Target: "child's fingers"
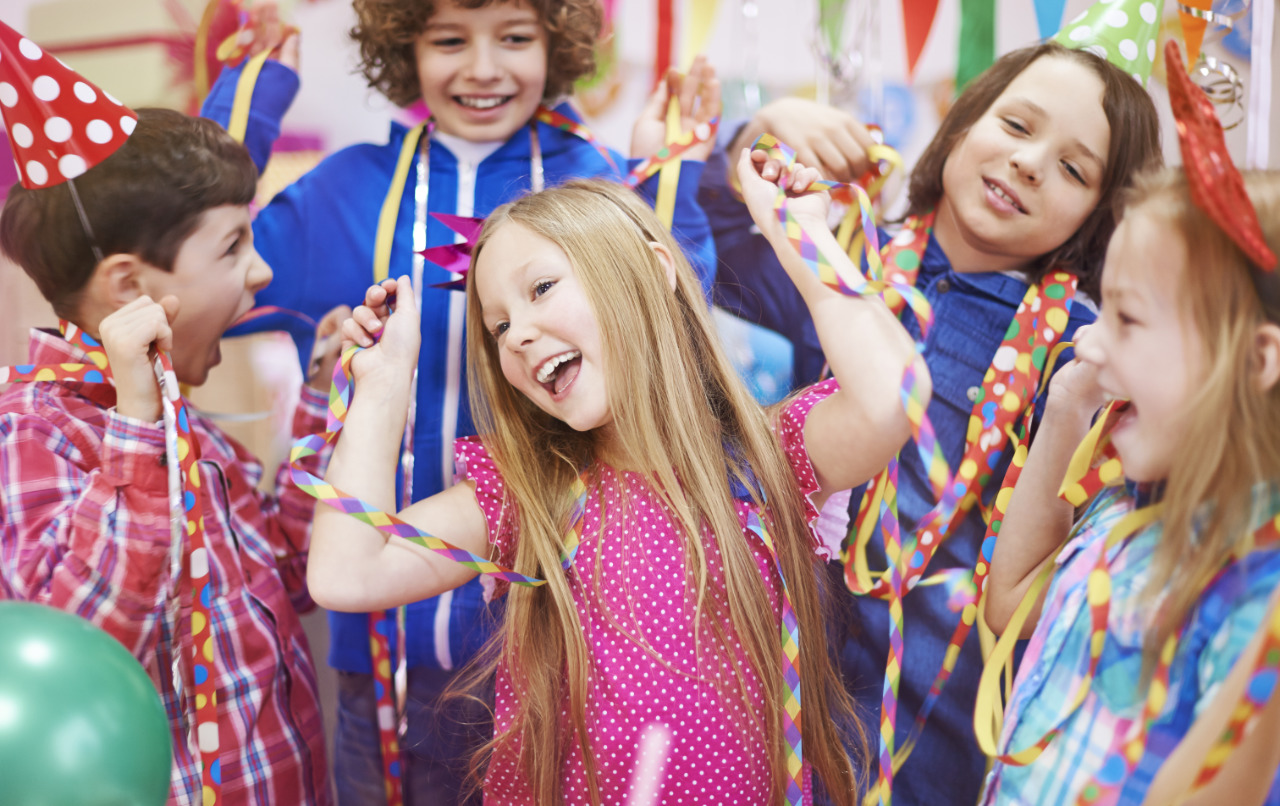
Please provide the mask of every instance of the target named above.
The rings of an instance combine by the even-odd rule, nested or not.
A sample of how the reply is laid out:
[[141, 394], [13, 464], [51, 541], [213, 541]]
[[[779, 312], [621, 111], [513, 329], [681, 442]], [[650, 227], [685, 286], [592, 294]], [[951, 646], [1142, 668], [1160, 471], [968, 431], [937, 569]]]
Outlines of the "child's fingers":
[[344, 305], [339, 305], [327, 312], [317, 325], [316, 332], [317, 339], [322, 339], [335, 333], [340, 330], [342, 323], [352, 315], [351, 307]]
[[278, 61], [296, 71], [300, 68], [300, 38], [297, 30], [290, 30], [281, 46], [278, 56]]
[[679, 98], [682, 116], [687, 118], [693, 116], [696, 102], [701, 84], [702, 75], [705, 65], [705, 56], [699, 55], [694, 61], [688, 74], [679, 78], [677, 87], [673, 89]]
[[712, 77], [702, 83], [700, 90], [697, 117], [698, 123], [706, 123], [720, 116], [722, 109], [722, 103], [721, 86], [719, 80], [715, 78], [713, 73]]
[[275, 0], [259, 0], [253, 4], [250, 12], [251, 22], [254, 34], [254, 41], [252, 47], [252, 52], [257, 53], [263, 50], [273, 49], [279, 44], [282, 37], [282, 28], [279, 16], [279, 10]]
[[379, 284], [372, 285], [367, 288], [363, 306], [372, 309], [377, 309], [383, 306], [391, 294], [395, 293], [395, 281], [388, 279]]
[[362, 347], [371, 347], [375, 343], [371, 334], [378, 331], [382, 325], [381, 320], [369, 309], [364, 306], [359, 306], [352, 312], [352, 316], [343, 322], [342, 331], [344, 346], [348, 344], [355, 344]]
[[663, 120], [665, 113], [665, 109], [668, 102], [668, 82], [664, 80], [658, 82], [653, 91], [647, 99], [640, 120]]
[[178, 315], [180, 307], [180, 300], [175, 296], [169, 295], [162, 298], [158, 303], [165, 314], [168, 323], [173, 323]]
[[750, 153], [751, 160], [758, 174], [767, 181], [775, 182], [783, 175], [784, 161], [769, 156], [768, 152], [761, 150], [755, 150]]
[[396, 282], [395, 292], [396, 296], [396, 312], [410, 313], [416, 316], [418, 312], [416, 298], [410, 277], [403, 274]]
[[343, 352], [353, 346], [367, 347], [372, 345], [364, 343], [368, 336], [352, 318], [349, 318], [342, 323], [340, 330], [342, 346], [341, 348]]

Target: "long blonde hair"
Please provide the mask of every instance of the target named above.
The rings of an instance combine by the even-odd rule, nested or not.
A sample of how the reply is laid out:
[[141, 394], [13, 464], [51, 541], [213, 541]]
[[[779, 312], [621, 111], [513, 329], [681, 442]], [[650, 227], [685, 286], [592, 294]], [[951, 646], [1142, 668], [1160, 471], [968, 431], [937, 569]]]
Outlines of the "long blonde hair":
[[[586, 726], [589, 657], [567, 576], [558, 559], [569, 516], [571, 483], [596, 454], [593, 433], [579, 433], [542, 411], [503, 379], [496, 342], [486, 331], [475, 286], [476, 267], [490, 236], [512, 221], [562, 248], [595, 312], [605, 354], [606, 382], [617, 439], [640, 468], [651, 490], [665, 501], [683, 535], [688, 579], [695, 592], [696, 613], [725, 647], [727, 623], [764, 690], [765, 703], [748, 702], [739, 672], [738, 690], [749, 713], [757, 717], [770, 755], [769, 779], [774, 802], [785, 792], [786, 773], [780, 637], [775, 612], [739, 523], [730, 484], [736, 481], [768, 504], [766, 518], [800, 623], [804, 754], [838, 803], [853, 803], [859, 781], [842, 745], [842, 729], [852, 732], [865, 757], [865, 738], [827, 652], [818, 568], [799, 490], [765, 413], [741, 384], [719, 344], [699, 283], [673, 240], [650, 209], [629, 190], [605, 181], [577, 181], [505, 204], [490, 215], [475, 247], [467, 290], [468, 373], [474, 420], [503, 476], [508, 501], [518, 515], [514, 570], [549, 581], [540, 588], [512, 587], [484, 674], [503, 664], [519, 696], [509, 729], [497, 733], [481, 752], [481, 759], [518, 745], [520, 766], [536, 803], [558, 803], [563, 797], [560, 778], [572, 735], [583, 758], [592, 802], [600, 798]], [[725, 604], [707, 595], [708, 561], [703, 535], [714, 540], [722, 561]], [[665, 244], [677, 263], [675, 291], [649, 243]], [[559, 716], [568, 702], [569, 725]]]
[[[1183, 171], [1173, 168], [1140, 177], [1126, 199], [1126, 215], [1138, 211], [1161, 219], [1184, 240], [1187, 269], [1179, 279], [1179, 303], [1195, 326], [1207, 369], [1187, 407], [1188, 430], [1180, 436], [1180, 455], [1165, 482], [1162, 538], [1154, 553], [1152, 574], [1145, 592], [1150, 601], [1165, 596], [1144, 641], [1144, 679], [1167, 638], [1184, 623], [1206, 584], [1231, 557], [1248, 547], [1253, 486], [1259, 483], [1280, 481], [1280, 383], [1263, 390], [1257, 382], [1256, 341], [1258, 328], [1268, 321], [1280, 323], [1280, 288], [1251, 263], [1238, 246], [1193, 203]], [[1270, 248], [1280, 254], [1280, 171], [1245, 172], [1245, 184]]]

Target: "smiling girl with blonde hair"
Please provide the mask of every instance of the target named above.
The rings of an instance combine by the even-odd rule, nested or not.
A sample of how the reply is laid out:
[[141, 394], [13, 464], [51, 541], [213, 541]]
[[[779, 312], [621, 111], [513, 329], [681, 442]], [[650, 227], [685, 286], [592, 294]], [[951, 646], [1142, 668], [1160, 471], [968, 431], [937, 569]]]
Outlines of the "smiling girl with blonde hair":
[[[909, 426], [898, 399], [904, 366], [924, 372], [909, 337], [882, 303], [841, 296], [820, 283], [788, 243], [772, 207], [778, 186], [759, 177], [745, 156], [740, 166], [748, 201], [829, 341], [835, 378], [766, 413], [742, 386], [719, 344], [696, 278], [652, 212], [632, 194], [610, 183], [580, 181], [524, 198], [494, 211], [476, 245], [467, 289], [469, 373], [480, 436], [457, 447], [461, 483], [400, 513], [402, 519], [543, 585], [505, 585], [506, 613], [496, 644], [497, 724], [484, 785], [486, 797], [502, 803], [629, 802], [646, 769], [658, 769], [656, 798], [662, 803], [809, 803], [811, 769], [837, 803], [853, 803], [858, 777], [840, 742], [843, 729], [860, 733], [825, 648], [815, 540], [810, 525], [828, 494], [869, 478], [906, 439]], [[353, 361], [356, 391], [327, 481], [378, 506], [390, 507], [398, 428], [417, 345], [416, 314], [403, 279], [373, 287], [343, 334], [365, 348]], [[378, 608], [440, 592], [473, 577], [476, 572], [322, 507], [317, 516], [310, 581], [318, 600], [338, 609]], [[825, 246], [826, 194], [805, 194], [786, 202], [797, 220]], [[778, 629], [791, 622], [798, 631], [784, 646]], [[796, 180], [805, 186], [817, 173], [800, 167]]]

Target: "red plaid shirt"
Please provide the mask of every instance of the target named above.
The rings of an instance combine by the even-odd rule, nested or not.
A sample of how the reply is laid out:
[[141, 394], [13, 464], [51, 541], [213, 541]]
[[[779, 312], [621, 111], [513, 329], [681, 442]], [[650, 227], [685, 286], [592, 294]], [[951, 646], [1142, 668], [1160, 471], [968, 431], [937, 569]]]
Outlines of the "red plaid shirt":
[[[82, 616], [114, 636], [142, 662], [158, 688], [171, 723], [175, 755], [169, 803], [201, 804], [201, 782], [192, 726], [194, 702], [181, 702], [173, 682], [174, 656], [178, 655], [185, 697], [193, 699], [190, 583], [185, 576], [173, 579], [168, 558], [170, 528], [163, 428], [116, 415], [114, 388], [108, 384], [40, 382], [15, 384], [0, 396], [0, 597], [39, 602]], [[201, 453], [201, 500], [209, 552], [212, 632], [216, 643], [218, 714], [223, 797], [228, 804], [330, 804], [324, 738], [313, 659], [297, 613], [313, 608], [305, 583], [305, 564], [314, 499], [296, 488], [281, 467], [277, 498], [256, 491], [263, 467], [242, 447], [205, 419], [193, 416], [193, 428]], [[29, 353], [32, 364], [83, 363], [86, 356], [56, 334], [33, 330]], [[323, 429], [325, 404], [320, 395], [305, 388], [292, 426], [295, 437]], [[322, 456], [311, 458], [308, 469], [320, 476]]]

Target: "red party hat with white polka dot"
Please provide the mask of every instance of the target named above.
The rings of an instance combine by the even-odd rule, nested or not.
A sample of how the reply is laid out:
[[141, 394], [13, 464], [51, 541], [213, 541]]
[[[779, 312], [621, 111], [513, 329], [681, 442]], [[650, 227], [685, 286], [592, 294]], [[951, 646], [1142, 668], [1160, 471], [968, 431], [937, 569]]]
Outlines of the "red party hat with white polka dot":
[[0, 106], [22, 185], [29, 189], [48, 187], [80, 175], [116, 151], [133, 131], [137, 118], [133, 111], [79, 75], [35, 43], [0, 21]]

